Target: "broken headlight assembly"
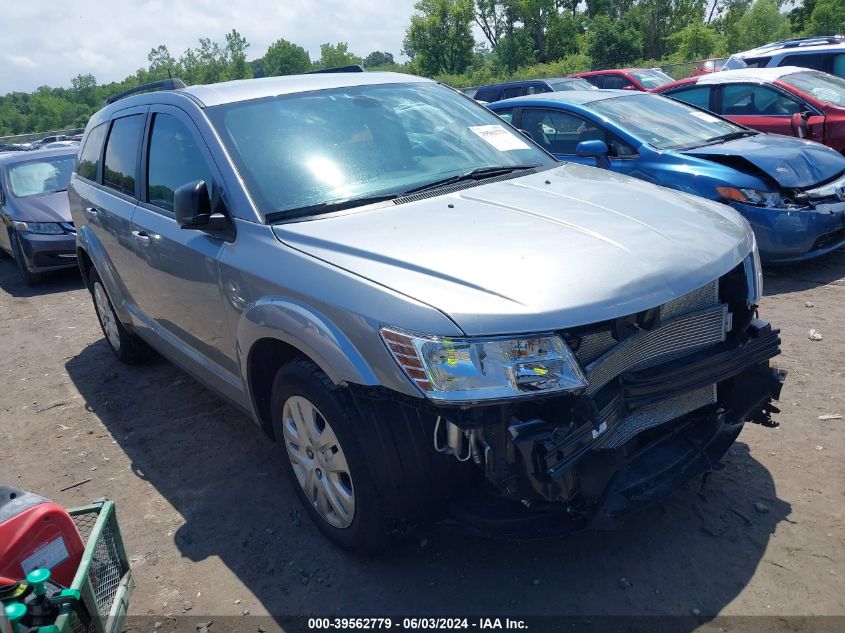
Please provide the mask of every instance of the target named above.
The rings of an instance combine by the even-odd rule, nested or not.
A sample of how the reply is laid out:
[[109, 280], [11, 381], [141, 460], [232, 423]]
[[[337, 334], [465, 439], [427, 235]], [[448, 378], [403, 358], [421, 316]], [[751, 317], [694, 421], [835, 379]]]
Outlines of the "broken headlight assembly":
[[484, 339], [439, 337], [415, 334], [383, 326], [380, 331], [381, 336], [393, 357], [411, 381], [430, 399], [452, 403], [503, 399], [550, 393], [560, 394], [582, 391], [586, 386], [586, 379], [573, 354], [558, 335], [546, 334], [514, 338], [488, 338]]
[[717, 186], [716, 189], [719, 194], [728, 201], [737, 202], [768, 208], [776, 208], [797, 209], [802, 207], [795, 204], [783, 196], [780, 192], [759, 190], [744, 188]]

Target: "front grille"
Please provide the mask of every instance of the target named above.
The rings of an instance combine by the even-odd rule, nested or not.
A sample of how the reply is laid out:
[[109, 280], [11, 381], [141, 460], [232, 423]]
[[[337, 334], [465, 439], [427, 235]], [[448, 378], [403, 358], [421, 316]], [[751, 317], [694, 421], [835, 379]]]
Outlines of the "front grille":
[[651, 331], [644, 331], [631, 337], [620, 343], [585, 368], [588, 384], [586, 395], [593, 396], [603, 387], [626, 371], [641, 369], [677, 358], [725, 340], [728, 318], [727, 305], [718, 305], [700, 311], [678, 317]]

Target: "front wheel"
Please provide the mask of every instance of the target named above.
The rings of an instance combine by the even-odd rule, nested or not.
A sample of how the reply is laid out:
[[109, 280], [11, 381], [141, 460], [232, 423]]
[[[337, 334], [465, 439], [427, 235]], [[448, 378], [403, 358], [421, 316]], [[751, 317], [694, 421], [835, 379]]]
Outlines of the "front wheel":
[[363, 451], [363, 438], [359, 437], [361, 426], [357, 412], [342, 388], [338, 387], [311, 361], [300, 359], [286, 364], [278, 371], [273, 384], [271, 409], [274, 433], [282, 449], [285, 467], [301, 502], [312, 520], [325, 535], [343, 548], [368, 551], [375, 549], [387, 536], [387, 519]]

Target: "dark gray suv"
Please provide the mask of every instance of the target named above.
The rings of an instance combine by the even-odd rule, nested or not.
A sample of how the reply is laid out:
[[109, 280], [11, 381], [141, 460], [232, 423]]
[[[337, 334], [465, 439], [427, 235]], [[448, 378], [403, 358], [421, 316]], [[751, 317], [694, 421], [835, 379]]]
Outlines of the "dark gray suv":
[[153, 347], [255, 419], [282, 447], [283, 463], [304, 505], [319, 528], [341, 546], [370, 549], [409, 525], [439, 518], [448, 512], [479, 529], [519, 537], [569, 529], [620, 511], [633, 503], [666, 496], [686, 480], [715, 466], [748, 420], [769, 424], [783, 376], [767, 362], [779, 352], [778, 331], [756, 317], [762, 273], [752, 230], [730, 207], [594, 168], [556, 162], [538, 146], [466, 96], [430, 80], [393, 73], [323, 73], [164, 90], [115, 99], [90, 119], [68, 197], [78, 232], [79, 261], [108, 343], [119, 360], [138, 363]]

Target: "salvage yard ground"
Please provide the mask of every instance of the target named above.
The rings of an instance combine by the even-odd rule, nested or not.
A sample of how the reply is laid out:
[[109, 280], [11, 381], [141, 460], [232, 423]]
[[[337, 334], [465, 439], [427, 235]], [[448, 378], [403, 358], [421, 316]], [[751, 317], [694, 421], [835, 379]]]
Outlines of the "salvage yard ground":
[[[691, 483], [667, 504], [639, 509], [614, 531], [587, 532], [564, 539], [509, 544], [442, 530], [421, 535], [388, 554], [370, 560], [348, 555], [329, 544], [303, 514], [279, 464], [279, 455], [257, 426], [163, 359], [142, 367], [122, 367], [112, 356], [100, 332], [89, 297], [74, 271], [33, 289], [23, 286], [11, 261], [0, 261], [0, 383], [0, 480], [74, 506], [104, 496], [114, 499], [137, 582], [130, 609], [132, 615], [342, 614], [347, 615], [497, 614], [504, 616], [555, 614], [688, 614], [845, 615], [845, 418], [845, 388], [845, 250], [817, 262], [768, 272], [761, 315], [782, 329], [783, 354], [774, 362], [790, 372], [782, 396], [779, 430], [748, 424], [719, 471]], [[821, 342], [807, 339], [810, 328], [823, 334]]]

